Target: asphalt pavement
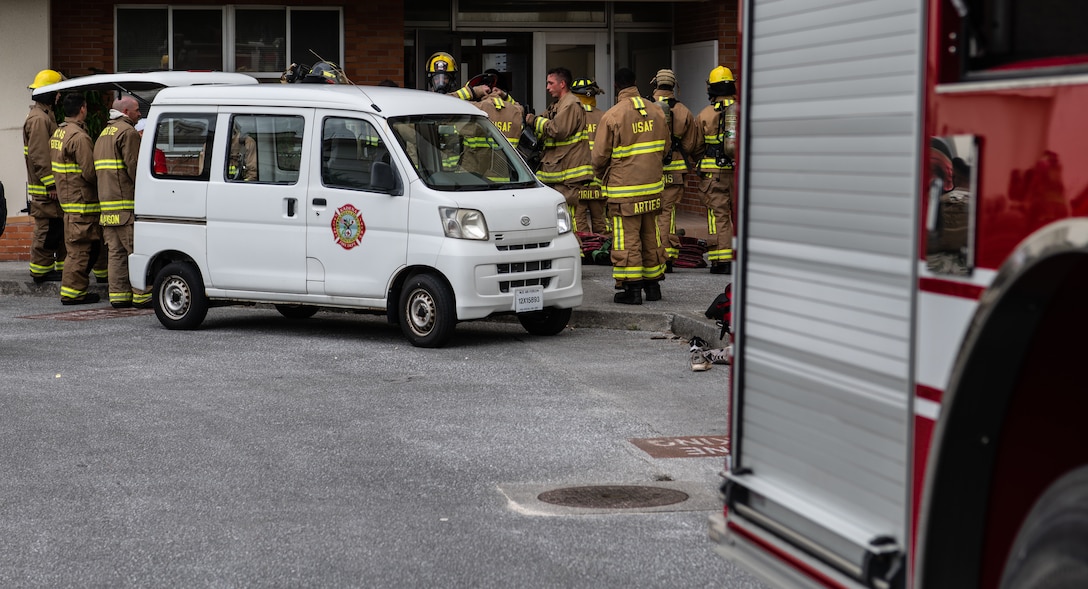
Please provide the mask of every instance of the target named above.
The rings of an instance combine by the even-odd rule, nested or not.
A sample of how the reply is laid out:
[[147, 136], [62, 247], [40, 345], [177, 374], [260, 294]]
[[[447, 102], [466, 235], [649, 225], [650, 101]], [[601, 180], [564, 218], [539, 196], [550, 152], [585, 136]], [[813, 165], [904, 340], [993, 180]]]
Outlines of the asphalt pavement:
[[[576, 329], [587, 327], [643, 331], [670, 332], [684, 339], [697, 336], [714, 345], [719, 341], [720, 328], [713, 321], [704, 316], [705, 309], [733, 278], [729, 275], [712, 275], [707, 268], [695, 269], [678, 268], [667, 275], [662, 285], [663, 300], [634, 305], [613, 303], [614, 281], [611, 276], [611, 265], [584, 265], [582, 272], [584, 296], [582, 305], [575, 309], [569, 326]], [[38, 296], [55, 298], [60, 311], [59, 282], [34, 283], [29, 274], [27, 261], [0, 262], [0, 296]], [[105, 284], [97, 284], [92, 281], [89, 291], [99, 293], [103, 302], [82, 308], [108, 306], [108, 291]], [[498, 321], [510, 321], [508, 317], [497, 317]]]

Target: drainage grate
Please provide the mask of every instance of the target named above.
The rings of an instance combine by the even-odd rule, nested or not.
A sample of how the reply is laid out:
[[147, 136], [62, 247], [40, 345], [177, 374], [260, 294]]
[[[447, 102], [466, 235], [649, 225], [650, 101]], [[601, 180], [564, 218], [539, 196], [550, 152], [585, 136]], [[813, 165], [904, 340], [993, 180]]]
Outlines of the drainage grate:
[[556, 489], [539, 494], [538, 500], [552, 504], [571, 507], [622, 509], [643, 508], [665, 506], [682, 502], [690, 498], [687, 493], [671, 489], [645, 486], [583, 486]]

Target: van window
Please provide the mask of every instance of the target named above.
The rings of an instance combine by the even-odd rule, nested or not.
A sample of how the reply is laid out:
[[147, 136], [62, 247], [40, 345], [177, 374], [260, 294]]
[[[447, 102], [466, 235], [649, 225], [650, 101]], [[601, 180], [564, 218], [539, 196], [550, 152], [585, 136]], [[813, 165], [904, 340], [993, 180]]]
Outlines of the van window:
[[516, 153], [512, 145], [485, 116], [468, 115], [426, 116], [392, 117], [390, 125], [398, 141], [404, 149], [421, 179], [431, 188], [450, 191], [465, 190], [503, 190], [515, 187], [529, 187], [537, 184], [536, 178]]
[[224, 171], [227, 182], [247, 182], [281, 184], [294, 184], [298, 182], [305, 120], [302, 116], [274, 115], [234, 115], [231, 120], [231, 139]]
[[162, 178], [200, 180], [208, 180], [210, 173], [210, 158], [204, 157], [210, 149], [215, 127], [215, 114], [193, 114], [167, 113], [159, 118], [155, 129], [153, 159], [153, 175]]
[[379, 162], [391, 164], [391, 159], [386, 145], [381, 136], [371, 124], [365, 120], [342, 117], [328, 117], [323, 120], [322, 131], [321, 175], [323, 184], [328, 187], [358, 190], [374, 190], [371, 183], [372, 168], [374, 163]]

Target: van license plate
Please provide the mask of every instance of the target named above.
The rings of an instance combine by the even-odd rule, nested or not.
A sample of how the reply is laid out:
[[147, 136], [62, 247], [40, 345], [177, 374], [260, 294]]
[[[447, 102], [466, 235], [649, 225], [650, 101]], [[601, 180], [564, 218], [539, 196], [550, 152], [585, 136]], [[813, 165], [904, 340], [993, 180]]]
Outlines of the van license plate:
[[538, 286], [519, 287], [514, 289], [515, 312], [520, 313], [538, 311], [543, 310], [543, 286], [537, 285]]

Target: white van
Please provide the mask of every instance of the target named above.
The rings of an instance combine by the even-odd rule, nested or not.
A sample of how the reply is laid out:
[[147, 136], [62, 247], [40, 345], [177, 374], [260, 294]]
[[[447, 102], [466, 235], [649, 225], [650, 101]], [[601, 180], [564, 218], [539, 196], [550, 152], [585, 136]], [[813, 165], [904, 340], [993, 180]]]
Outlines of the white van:
[[156, 316], [167, 329], [193, 329], [202, 323], [210, 306], [235, 303], [271, 303], [284, 317], [307, 318], [323, 306], [385, 314], [415, 346], [438, 347], [448, 341], [457, 322], [514, 313], [530, 334], [559, 334], [582, 299], [580, 252], [562, 196], [539, 183], [505, 138], [476, 107], [457, 99], [420, 91], [381, 87], [273, 85], [167, 87], [156, 94], [145, 129], [136, 184], [135, 253], [129, 257], [133, 287], [152, 288]]

